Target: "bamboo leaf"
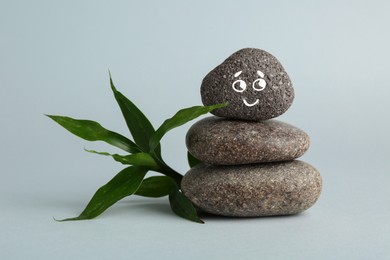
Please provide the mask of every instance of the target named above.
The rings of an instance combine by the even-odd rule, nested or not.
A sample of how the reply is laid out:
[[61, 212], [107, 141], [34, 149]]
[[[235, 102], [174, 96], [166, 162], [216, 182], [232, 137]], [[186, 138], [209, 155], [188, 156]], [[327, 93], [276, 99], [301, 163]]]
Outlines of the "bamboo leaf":
[[120, 108], [125, 119], [127, 125], [133, 137], [136, 144], [145, 152], [149, 151], [149, 141], [151, 137], [155, 131], [152, 125], [145, 115], [141, 112], [139, 108], [120, 92], [115, 88], [113, 81], [110, 73], [110, 84], [116, 100]]
[[75, 119], [69, 117], [53, 115], [46, 115], [50, 118], [62, 126], [70, 132], [79, 137], [88, 141], [103, 141], [109, 144], [117, 147], [130, 153], [136, 153], [140, 151], [139, 147], [135, 143], [123, 136], [119, 134], [106, 129], [98, 123], [94, 121], [89, 120]]
[[171, 208], [174, 213], [179, 216], [186, 219], [199, 223], [204, 223], [204, 221], [199, 218], [196, 210], [189, 199], [182, 194], [177, 185], [174, 185], [169, 195], [169, 199]]
[[140, 185], [147, 171], [147, 169], [139, 167], [131, 166], [126, 168], [120, 172], [111, 180], [106, 184], [100, 188], [96, 192], [84, 210], [78, 217], [70, 218], [65, 219], [60, 221], [80, 220], [91, 219], [96, 217], [103, 213], [107, 209], [115, 203], [123, 198], [131, 195], [136, 192]]
[[159, 168], [158, 164], [155, 161], [151, 155], [147, 153], [142, 153], [142, 152], [134, 154], [128, 155], [111, 154], [106, 152], [100, 152], [92, 150], [88, 150], [86, 149], [84, 150], [88, 152], [106, 156], [110, 156], [116, 161], [126, 165], [131, 165], [145, 167], [149, 168], [151, 170], [158, 170]]
[[151, 137], [149, 144], [149, 148], [152, 153], [157, 146], [158, 146], [161, 139], [166, 133], [172, 129], [182, 125], [194, 119], [215, 109], [223, 107], [227, 105], [227, 103], [223, 103], [225, 104], [220, 104], [208, 106], [195, 106], [187, 108], [180, 110], [172, 117], [164, 121], [163, 123], [156, 131]]
[[172, 178], [165, 176], [154, 176], [144, 179], [141, 185], [134, 195], [137, 195], [147, 197], [151, 197], [156, 198], [165, 196], [169, 194], [172, 189], [174, 184]]
[[191, 168], [192, 168], [200, 163], [201, 163], [201, 161], [193, 156], [190, 152], [187, 152], [187, 157], [188, 163], [190, 167]]

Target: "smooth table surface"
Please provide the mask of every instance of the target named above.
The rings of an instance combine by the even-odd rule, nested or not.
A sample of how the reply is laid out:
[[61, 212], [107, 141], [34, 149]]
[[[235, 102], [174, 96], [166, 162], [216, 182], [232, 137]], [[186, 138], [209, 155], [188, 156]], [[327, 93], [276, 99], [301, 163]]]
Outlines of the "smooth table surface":
[[2, 206], [0, 242], [1, 248], [0, 255], [2, 259], [28, 259], [32, 257], [36, 259], [109, 259], [114, 256], [118, 259], [287, 259], [390, 259], [390, 249], [388, 243], [390, 239], [390, 214], [389, 205], [390, 191], [382, 183], [390, 181], [385, 173], [377, 175], [377, 180], [367, 183], [358, 177], [359, 173], [334, 172], [323, 172], [324, 186], [323, 192], [317, 204], [302, 214], [291, 216], [256, 218], [227, 218], [208, 215], [204, 216], [205, 224], [196, 224], [177, 217], [171, 212], [167, 198], [153, 199], [134, 197], [123, 200], [96, 219], [88, 221], [70, 222], [55, 222], [52, 217], [61, 218], [77, 215], [85, 205], [90, 195], [82, 190], [67, 190], [61, 187], [41, 188], [34, 190], [13, 190], [9, 187], [2, 187], [0, 201]]

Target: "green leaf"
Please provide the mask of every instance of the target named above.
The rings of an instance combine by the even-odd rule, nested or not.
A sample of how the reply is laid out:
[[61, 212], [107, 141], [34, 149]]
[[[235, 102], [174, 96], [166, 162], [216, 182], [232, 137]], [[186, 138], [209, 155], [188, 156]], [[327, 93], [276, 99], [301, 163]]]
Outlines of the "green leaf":
[[103, 141], [126, 151], [130, 153], [136, 153], [140, 151], [139, 147], [135, 143], [123, 136], [117, 133], [108, 130], [103, 127], [98, 123], [94, 121], [89, 120], [85, 120], [75, 119], [69, 117], [52, 115], [46, 115], [52, 119], [59, 124], [72, 133], [77, 136], [88, 141]]
[[158, 170], [159, 168], [158, 164], [155, 161], [151, 155], [147, 153], [139, 153], [128, 155], [111, 154], [106, 152], [100, 152], [92, 150], [89, 150], [85, 149], [85, 151], [101, 155], [110, 156], [116, 161], [121, 163], [127, 165], [141, 166], [149, 168], [151, 170]]
[[126, 168], [120, 172], [111, 180], [106, 184], [100, 188], [96, 192], [84, 210], [78, 217], [70, 218], [65, 219], [60, 221], [79, 220], [91, 219], [98, 216], [115, 203], [123, 198], [133, 194], [139, 187], [147, 171], [147, 169], [139, 167], [131, 166]]
[[165, 176], [154, 176], [144, 179], [141, 185], [135, 194], [136, 195], [147, 197], [151, 197], [156, 198], [165, 196], [169, 194], [172, 189], [174, 184], [172, 178]]
[[127, 125], [133, 137], [136, 144], [146, 153], [149, 149], [149, 140], [155, 131], [152, 125], [145, 115], [140, 111], [140, 109], [121, 93], [117, 91], [114, 85], [110, 73], [110, 82], [113, 93], [116, 100], [120, 108], [125, 119]]
[[192, 168], [201, 163], [201, 161], [193, 156], [190, 152], [187, 152], [187, 157], [188, 163], [190, 167], [191, 168]]
[[182, 194], [177, 185], [174, 185], [169, 195], [169, 200], [172, 211], [177, 215], [183, 218], [199, 223], [204, 223], [204, 221], [199, 218], [196, 210], [189, 199]]
[[180, 110], [172, 117], [164, 121], [163, 123], [152, 136], [149, 143], [149, 148], [151, 152], [157, 147], [161, 139], [166, 133], [172, 129], [182, 125], [194, 119], [215, 109], [223, 107], [227, 105], [227, 103], [222, 104], [218, 104], [209, 106], [195, 106], [187, 108]]

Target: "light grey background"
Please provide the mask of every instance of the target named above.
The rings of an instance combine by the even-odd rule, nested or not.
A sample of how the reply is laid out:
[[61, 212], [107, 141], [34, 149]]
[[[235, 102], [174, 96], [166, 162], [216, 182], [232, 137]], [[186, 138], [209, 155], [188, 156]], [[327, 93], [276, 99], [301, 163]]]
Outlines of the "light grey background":
[[[8, 1], [0, 0], [0, 116], [1, 120], [0, 151], [1, 164], [0, 201], [0, 259], [6, 259], [315, 259], [390, 259], [389, 114], [390, 3], [385, 1], [194, 1], [42, 1]], [[269, 51], [281, 61], [294, 83], [296, 97], [292, 106], [280, 119], [302, 128], [311, 136], [312, 145], [303, 159], [318, 168], [323, 177], [323, 192], [317, 204], [302, 215], [290, 217], [240, 219], [208, 217], [204, 226], [179, 219], [170, 212], [167, 198], [155, 200], [134, 197], [122, 201], [93, 221], [58, 223], [52, 219], [75, 216], [79, 214], [97, 188], [106, 182], [123, 167], [108, 158], [83, 152], [83, 147], [116, 152], [103, 144], [86, 142], [73, 136], [46, 118], [43, 114], [58, 114], [97, 120], [108, 128], [127, 135], [127, 130], [109, 88], [108, 73], [110, 69], [118, 89], [133, 100], [157, 126], [181, 108], [201, 104], [199, 90], [202, 78], [233, 52], [244, 47], [256, 47]], [[168, 163], [183, 174], [187, 170], [184, 139], [189, 124], [169, 133], [163, 141], [163, 153]]]

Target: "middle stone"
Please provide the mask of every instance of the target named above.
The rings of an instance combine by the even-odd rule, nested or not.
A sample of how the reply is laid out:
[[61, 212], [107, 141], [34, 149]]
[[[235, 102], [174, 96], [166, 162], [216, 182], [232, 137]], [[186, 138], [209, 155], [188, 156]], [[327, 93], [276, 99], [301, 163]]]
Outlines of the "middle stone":
[[196, 158], [206, 163], [221, 165], [230, 165], [260, 163], [269, 162], [293, 160], [303, 155], [309, 147], [310, 141], [309, 136], [303, 131], [298, 128], [283, 122], [275, 120], [270, 120], [257, 122], [251, 121], [233, 120], [213, 116], [201, 120], [194, 124], [189, 130], [186, 137], [186, 144], [189, 151]]

